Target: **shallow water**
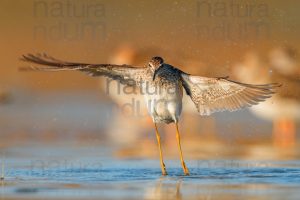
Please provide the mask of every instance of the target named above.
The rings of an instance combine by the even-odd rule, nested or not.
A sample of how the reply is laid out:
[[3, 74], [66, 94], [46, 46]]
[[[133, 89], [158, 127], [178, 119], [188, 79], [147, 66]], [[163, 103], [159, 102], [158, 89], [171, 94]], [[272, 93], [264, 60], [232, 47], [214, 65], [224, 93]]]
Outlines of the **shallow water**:
[[41, 199], [129, 199], [242, 199], [299, 199], [300, 173], [300, 161], [252, 161], [230, 160], [187, 160], [191, 175], [184, 177], [178, 160], [165, 160], [169, 176], [160, 176], [159, 160], [141, 159], [117, 159], [112, 156], [113, 150], [103, 147], [65, 147], [61, 146], [55, 147], [28, 146], [26, 147], [6, 149], [4, 162], [5, 179], [1, 183], [1, 199], [9, 198], [14, 199], [26, 198], [30, 199], [34, 198]]

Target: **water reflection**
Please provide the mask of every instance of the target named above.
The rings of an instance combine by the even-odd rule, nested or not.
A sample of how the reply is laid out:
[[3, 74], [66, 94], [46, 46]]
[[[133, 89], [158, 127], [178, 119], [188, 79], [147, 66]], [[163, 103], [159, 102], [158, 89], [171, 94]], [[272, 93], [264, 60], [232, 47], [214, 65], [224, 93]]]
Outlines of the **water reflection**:
[[[257, 199], [296, 199], [300, 194], [298, 189], [300, 184], [300, 161], [263, 161], [201, 160], [189, 160], [191, 176], [184, 176], [177, 160], [167, 160], [169, 176], [161, 176], [158, 160], [140, 159], [114, 159], [112, 155], [113, 151], [103, 147], [72, 147], [68, 146], [58, 147], [49, 146], [35, 147], [23, 147], [8, 149], [6, 151], [7, 158], [5, 162], [5, 179], [1, 183], [1, 196], [5, 198], [18, 199], [22, 197], [45, 199], [43, 198], [68, 199], [80, 198], [89, 199], [101, 198], [108, 199], [143, 199], [147, 200], [154, 199]], [[31, 160], [45, 161], [47, 166], [39, 164], [33, 167]], [[56, 164], [49, 165], [49, 156]], [[99, 156], [99, 152], [104, 152], [108, 156], [103, 155]], [[37, 149], [44, 149], [38, 152]]]
[[147, 188], [145, 192], [145, 198], [146, 200], [151, 199], [158, 199], [158, 200], [162, 199], [170, 200], [168, 199], [181, 200], [182, 198], [181, 188], [182, 182], [182, 178], [179, 178], [176, 180], [171, 181], [169, 178], [165, 177], [160, 177], [156, 182], [156, 183], [154, 186], [154, 187]]

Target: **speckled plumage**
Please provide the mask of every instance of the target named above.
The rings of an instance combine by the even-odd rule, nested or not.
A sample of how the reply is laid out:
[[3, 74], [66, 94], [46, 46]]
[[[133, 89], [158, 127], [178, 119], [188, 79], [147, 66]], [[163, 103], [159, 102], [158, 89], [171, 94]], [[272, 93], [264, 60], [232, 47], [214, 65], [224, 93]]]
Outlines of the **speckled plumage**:
[[278, 84], [253, 85], [235, 82], [224, 78], [209, 78], [190, 75], [170, 65], [165, 63], [161, 57], [153, 57], [145, 67], [137, 68], [127, 65], [101, 64], [95, 64], [75, 63], [58, 60], [44, 54], [35, 55], [29, 54], [22, 57], [22, 60], [47, 67], [35, 67], [31, 66], [22, 69], [25, 70], [53, 71], [70, 70], [76, 70], [84, 72], [92, 76], [106, 76], [113, 79], [118, 80], [123, 84], [140, 87], [141, 91], [145, 98], [149, 112], [154, 122], [160, 157], [160, 162], [162, 175], [167, 175], [167, 173], [163, 159], [160, 137], [156, 123], [168, 123], [175, 122], [177, 143], [179, 148], [181, 164], [185, 175], [189, 175], [189, 171], [184, 161], [181, 148], [180, 137], [178, 126], [178, 122], [182, 108], [183, 87], [195, 104], [198, 111], [201, 115], [209, 115], [214, 112], [227, 110], [232, 111], [240, 109], [244, 107], [253, 105], [271, 96]]
[[276, 84], [254, 85], [241, 83], [229, 80], [227, 77], [211, 78], [190, 75], [170, 65], [165, 63], [161, 57], [153, 57], [145, 67], [135, 67], [127, 65], [101, 64], [92, 64], [67, 62], [55, 59], [45, 54], [41, 54], [35, 55], [30, 54], [22, 56], [22, 60], [36, 64], [43, 65], [49, 67], [27, 67], [22, 70], [57, 71], [66, 70], [76, 70], [84, 72], [92, 76], [106, 76], [113, 79], [118, 80], [123, 84], [141, 87], [141, 91], [145, 98], [149, 112], [152, 117], [154, 122], [158, 123], [162, 122], [165, 123], [178, 122], [182, 108], [182, 103], [183, 87], [195, 104], [200, 115], [209, 115], [215, 112], [227, 110], [234, 111], [249, 106], [254, 105], [270, 97], [274, 93], [274, 89], [280, 85]]

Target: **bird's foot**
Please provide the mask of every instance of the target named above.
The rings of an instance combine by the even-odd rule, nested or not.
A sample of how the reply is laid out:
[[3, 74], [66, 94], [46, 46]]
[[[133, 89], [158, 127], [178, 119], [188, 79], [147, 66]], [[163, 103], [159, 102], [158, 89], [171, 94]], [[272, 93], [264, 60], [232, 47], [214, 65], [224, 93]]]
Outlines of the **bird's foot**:
[[186, 165], [184, 161], [182, 162], [182, 166], [184, 173], [184, 175], [188, 176], [189, 175], [190, 175], [188, 168], [187, 169]]
[[166, 168], [164, 163], [161, 164], [162, 175], [164, 176], [168, 175], [167, 174]]

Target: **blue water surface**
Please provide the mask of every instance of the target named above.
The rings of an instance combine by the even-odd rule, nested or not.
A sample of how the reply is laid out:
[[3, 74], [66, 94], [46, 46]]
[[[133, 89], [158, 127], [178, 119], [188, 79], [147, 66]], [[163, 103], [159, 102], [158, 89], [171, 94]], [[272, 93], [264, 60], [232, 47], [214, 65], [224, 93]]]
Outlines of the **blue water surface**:
[[117, 159], [110, 155], [109, 151], [104, 149], [101, 153], [90, 153], [89, 149], [51, 148], [45, 147], [38, 151], [34, 148], [15, 149], [9, 152], [5, 159], [4, 178], [1, 182], [1, 197], [13, 199], [97, 199], [299, 199], [300, 177], [300, 161], [254, 161], [232, 160], [187, 160], [191, 175], [184, 176], [178, 160], [166, 160], [168, 176], [162, 176], [158, 160], [144, 159]]

